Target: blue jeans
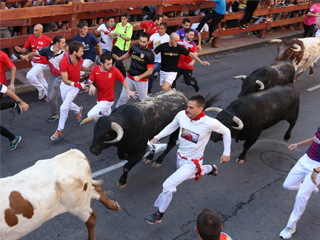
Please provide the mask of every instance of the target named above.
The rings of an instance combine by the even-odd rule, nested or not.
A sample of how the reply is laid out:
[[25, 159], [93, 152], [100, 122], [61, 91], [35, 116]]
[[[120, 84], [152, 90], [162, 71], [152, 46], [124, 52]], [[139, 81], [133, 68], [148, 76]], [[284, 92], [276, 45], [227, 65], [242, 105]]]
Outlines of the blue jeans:
[[157, 62], [155, 62], [155, 63], [152, 74], [149, 76], [148, 85], [148, 93], [151, 93], [153, 83], [154, 79], [154, 75], [157, 71], [159, 74], [159, 72], [161, 68], [161, 63]]

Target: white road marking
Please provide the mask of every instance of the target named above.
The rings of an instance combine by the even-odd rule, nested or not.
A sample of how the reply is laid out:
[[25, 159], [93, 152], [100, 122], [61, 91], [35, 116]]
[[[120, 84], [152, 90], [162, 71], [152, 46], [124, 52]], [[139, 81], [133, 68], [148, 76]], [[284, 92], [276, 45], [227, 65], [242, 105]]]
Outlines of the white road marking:
[[127, 161], [125, 160], [123, 161], [122, 161], [119, 163], [113, 165], [104, 169], [102, 169], [96, 172], [92, 173], [92, 178], [94, 178], [101, 175], [112, 171], [121, 167], [125, 165]]
[[[119, 168], [123, 166], [127, 163], [127, 160], [125, 160], [111, 166], [97, 171], [92, 173], [92, 178], [94, 178], [96, 177], [112, 171]], [[154, 144], [155, 149], [155, 153], [160, 152], [165, 150], [167, 146], [167, 144], [163, 144], [159, 143], [160, 144]], [[148, 155], [149, 154], [149, 150], [144, 156], [144, 157]]]
[[316, 89], [320, 88], [320, 84], [317, 85], [306, 90], [308, 91], [312, 91]]

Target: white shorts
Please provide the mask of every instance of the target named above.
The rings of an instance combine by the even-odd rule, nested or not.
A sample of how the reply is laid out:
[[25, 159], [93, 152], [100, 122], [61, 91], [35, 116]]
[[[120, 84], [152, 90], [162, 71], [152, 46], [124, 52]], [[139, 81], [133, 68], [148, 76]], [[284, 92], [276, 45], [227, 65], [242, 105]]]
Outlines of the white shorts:
[[170, 84], [171, 86], [173, 82], [176, 78], [177, 74], [177, 72], [167, 72], [160, 70], [160, 86], [162, 86], [165, 81], [169, 82]]

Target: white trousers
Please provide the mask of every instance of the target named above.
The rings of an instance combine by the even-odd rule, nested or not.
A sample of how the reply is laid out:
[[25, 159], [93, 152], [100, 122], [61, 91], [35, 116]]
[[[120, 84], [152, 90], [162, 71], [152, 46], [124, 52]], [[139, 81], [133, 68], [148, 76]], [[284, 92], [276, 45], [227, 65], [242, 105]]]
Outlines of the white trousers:
[[[320, 29], [318, 29], [315, 34], [315, 37], [320, 37]], [[318, 63], [316, 62], [318, 61], [320, 57], [318, 57], [314, 62], [314, 63]]]
[[[158, 207], [158, 208], [161, 213], [165, 212], [169, 205], [172, 199], [173, 193], [177, 192], [177, 186], [179, 185], [186, 180], [195, 178], [195, 174], [199, 171], [198, 170], [196, 166], [192, 161], [188, 159], [189, 160], [182, 159], [177, 153], [177, 169], [172, 175], [167, 178], [163, 184], [163, 190], [162, 192], [158, 197], [153, 206]], [[202, 173], [200, 174], [204, 175], [207, 174], [212, 171], [212, 166], [210, 165], [201, 165], [203, 164], [203, 160], [202, 159], [199, 163], [201, 167]]]
[[27, 74], [26, 77], [30, 84], [37, 88], [38, 92], [41, 92], [44, 88], [47, 92], [48, 84], [45, 78], [44, 79], [44, 75], [43, 70], [48, 66], [45, 64], [35, 63], [31, 61], [32, 67]]
[[169, 82], [170, 84], [171, 87], [172, 85], [172, 84], [176, 78], [177, 74], [177, 72], [167, 72], [160, 70], [160, 86], [162, 86], [165, 81]]
[[95, 115], [99, 115], [101, 111], [102, 116], [103, 115], [108, 116], [111, 114], [111, 108], [114, 102], [102, 101], [97, 101], [97, 104], [88, 112], [87, 116], [90, 117]]
[[[90, 68], [93, 64], [94, 62], [92, 60], [88, 59], [84, 59], [83, 64], [84, 67]], [[86, 73], [84, 71], [80, 71], [80, 78]]]
[[[148, 97], [148, 82], [138, 82], [126, 77], [126, 80], [131, 91], [137, 91], [138, 95], [138, 96], [140, 100]], [[126, 89], [123, 87], [122, 86], [122, 90], [116, 106], [117, 108], [122, 105], [126, 104], [128, 100], [128, 97]]]
[[75, 87], [68, 85], [67, 85], [63, 82], [62, 81], [60, 85], [61, 97], [63, 102], [61, 106], [60, 107], [60, 115], [58, 129], [60, 131], [64, 130], [66, 119], [67, 121], [69, 110], [71, 110], [76, 114], [80, 112], [80, 107], [77, 105], [73, 103], [73, 101], [77, 95], [79, 91], [79, 89]]
[[320, 174], [318, 174], [317, 181], [317, 185], [314, 184], [311, 179], [311, 175], [314, 168], [320, 167], [320, 162], [315, 161], [309, 158], [307, 154], [304, 154], [290, 171], [283, 185], [284, 188], [290, 190], [298, 190], [295, 201], [294, 207], [287, 224], [287, 227], [291, 228], [295, 228], [298, 221], [302, 215], [305, 209], [309, 199], [313, 191], [317, 186], [320, 182]]

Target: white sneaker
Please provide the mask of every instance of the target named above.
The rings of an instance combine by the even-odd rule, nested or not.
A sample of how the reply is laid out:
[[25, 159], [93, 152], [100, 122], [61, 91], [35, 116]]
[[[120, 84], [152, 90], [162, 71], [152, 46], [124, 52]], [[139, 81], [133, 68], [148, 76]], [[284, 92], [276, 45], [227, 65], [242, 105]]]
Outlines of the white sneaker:
[[319, 191], [318, 187], [315, 187], [313, 191], [314, 194], [315, 192], [315, 194], [319, 192]]
[[284, 228], [280, 233], [279, 236], [283, 239], [289, 239], [291, 238], [293, 233], [295, 233], [296, 229], [294, 228], [289, 228], [288, 227]]
[[10, 56], [11, 60], [17, 60], [18, 58], [14, 55], [16, 54], [13, 54]]

